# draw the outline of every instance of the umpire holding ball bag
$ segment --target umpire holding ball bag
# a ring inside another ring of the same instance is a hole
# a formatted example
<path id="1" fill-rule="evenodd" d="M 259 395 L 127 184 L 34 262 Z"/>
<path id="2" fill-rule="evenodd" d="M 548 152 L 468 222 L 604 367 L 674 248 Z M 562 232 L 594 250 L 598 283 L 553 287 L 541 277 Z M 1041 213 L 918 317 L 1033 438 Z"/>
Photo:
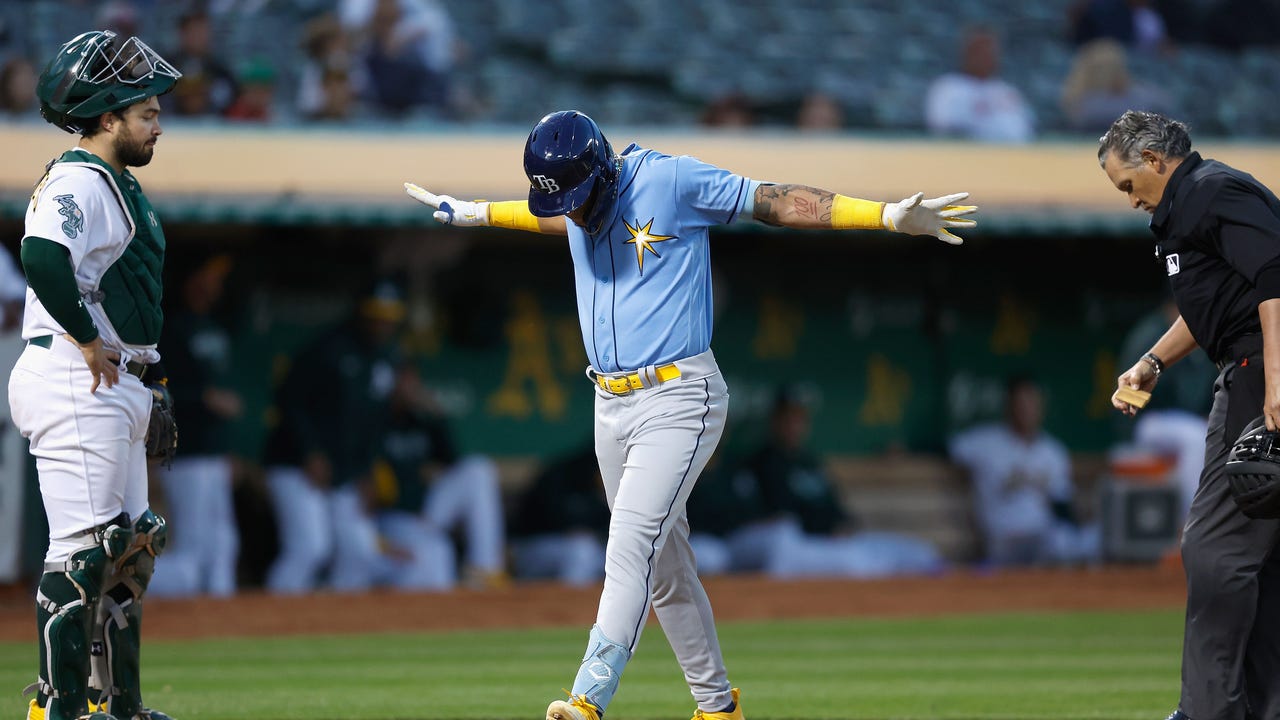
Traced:
<path id="1" fill-rule="evenodd" d="M 1116 120 L 1100 141 L 1098 160 L 1113 185 L 1127 196 L 1132 207 L 1150 212 L 1156 259 L 1167 276 L 1180 314 L 1165 334 L 1119 378 L 1114 407 L 1133 416 L 1140 408 L 1122 398 L 1125 390 L 1155 391 L 1161 371 L 1201 347 L 1219 367 L 1208 426 L 1204 469 L 1186 521 L 1181 547 L 1187 585 L 1180 705 L 1168 720 L 1276 720 L 1280 715 L 1280 554 L 1275 553 L 1280 527 L 1274 496 L 1280 465 L 1271 460 L 1271 432 L 1280 427 L 1280 199 L 1248 174 L 1193 152 L 1186 125 L 1153 113 L 1129 111 Z"/>
<path id="2" fill-rule="evenodd" d="M 157 96 L 171 89 L 181 74 L 138 39 L 95 30 L 65 43 L 43 71 L 36 88 L 45 120 L 81 138 L 49 164 L 30 197 L 20 255 L 28 280 L 22 335 L 28 344 L 9 376 L 11 417 L 31 447 L 49 527 L 49 546 L 35 599 L 40 665 L 27 720 L 70 720 L 87 715 L 95 720 L 169 720 L 142 705 L 139 668 L 141 601 L 151 579 L 154 559 L 165 547 L 166 521 L 150 510 L 147 495 L 147 456 L 171 459 L 177 440 L 157 348 L 163 317 L 161 304 L 165 240 L 157 216 L 129 168 L 148 165 L 161 132 Z"/>

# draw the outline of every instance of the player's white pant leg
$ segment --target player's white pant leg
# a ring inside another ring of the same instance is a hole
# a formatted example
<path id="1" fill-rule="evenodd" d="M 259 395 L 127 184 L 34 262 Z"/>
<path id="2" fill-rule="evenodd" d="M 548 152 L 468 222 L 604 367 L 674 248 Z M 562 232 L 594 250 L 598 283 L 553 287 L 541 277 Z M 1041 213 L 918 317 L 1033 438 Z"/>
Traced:
<path id="1" fill-rule="evenodd" d="M 360 490 L 353 482 L 330 491 L 327 498 L 327 506 L 330 519 L 329 526 L 333 535 L 333 561 L 328 582 L 332 588 L 339 591 L 362 591 L 371 588 L 375 578 L 386 576 L 386 563 L 380 551 L 376 526 L 366 507 Z"/>
<path id="2" fill-rule="evenodd" d="M 835 576 L 844 574 L 845 564 L 844 549 L 841 544 L 826 538 L 806 535 L 799 521 L 790 516 L 759 524 L 757 528 L 756 542 L 763 541 L 764 557 L 763 571 L 771 577 L 784 578 Z"/>
<path id="3" fill-rule="evenodd" d="M 520 539 L 513 543 L 514 564 L 516 573 L 523 578 L 552 578 L 569 585 L 582 586 L 598 582 L 604 575 L 605 545 L 593 534 L 586 532 L 572 532 L 567 534 L 543 535 Z"/>
<path id="4" fill-rule="evenodd" d="M 689 527 L 686 514 L 682 512 L 659 555 L 655 567 L 652 601 L 657 618 L 680 664 L 693 697 L 700 708 L 713 712 L 728 706 L 732 701 L 731 689 L 718 640 L 711 604 L 698 577 L 694 553 L 688 541 Z"/>
<path id="5" fill-rule="evenodd" d="M 1184 516 L 1198 488 L 1203 467 L 1207 435 L 1207 419 L 1186 411 L 1176 410 L 1156 410 L 1139 413 L 1134 429 L 1135 444 L 1174 454 L 1176 458 L 1174 473 L 1182 501 L 1181 510 Z"/>
<path id="6" fill-rule="evenodd" d="M 206 506 L 210 517 L 207 543 L 202 546 L 201 566 L 204 570 L 205 592 L 214 597 L 225 597 L 235 594 L 237 587 L 237 568 L 240 545 L 240 538 L 234 509 L 233 468 L 230 459 L 225 456 L 206 457 L 202 473 L 206 490 Z"/>
<path id="7" fill-rule="evenodd" d="M 225 456 L 209 455 L 175 459 L 170 469 L 160 469 L 160 475 L 165 489 L 166 515 L 172 533 L 169 549 L 156 562 L 156 570 L 148 593 L 156 596 L 177 596 L 205 593 L 216 596 L 229 596 L 235 592 L 239 539 L 232 498 L 232 465 Z"/>
<path id="8" fill-rule="evenodd" d="M 448 530 L 459 523 L 463 525 L 466 541 L 466 565 L 488 572 L 501 572 L 504 566 L 505 533 L 497 466 L 485 456 L 473 455 L 461 459 L 434 480 L 424 501 L 424 515 L 429 523 L 442 530 Z"/>
<path id="9" fill-rule="evenodd" d="M 393 559 L 388 564 L 388 577 L 379 578 L 394 587 L 405 590 L 420 590 L 441 591 L 451 589 L 456 585 L 457 577 L 456 559 L 453 544 L 447 535 L 427 523 L 417 514 L 404 511 L 390 511 L 379 514 L 377 524 L 384 540 L 406 557 Z"/>
<path id="10" fill-rule="evenodd" d="M 723 574 L 729 572 L 731 568 L 731 555 L 728 543 L 724 538 L 708 533 L 691 532 L 689 542 L 693 549 L 699 574 L 703 576 Z"/>
<path id="11" fill-rule="evenodd" d="M 135 377 L 121 373 L 120 382 L 111 388 L 99 387 L 96 393 L 90 393 L 92 378 L 79 350 L 64 340 L 55 340 L 50 349 L 29 345 L 18 360 L 10 377 L 9 396 L 12 418 L 22 435 L 30 440 L 50 530 L 50 540 L 46 562 L 63 562 L 84 544 L 75 534 L 113 519 L 126 509 L 126 488 L 140 432 L 144 436 L 150 412 L 150 393 Z"/>
<path id="12" fill-rule="evenodd" d="M 776 563 L 784 561 L 790 545 L 794 545 L 794 537 L 800 533 L 799 525 L 794 520 L 787 518 L 754 522 L 731 532 L 728 541 L 730 548 L 732 568 L 736 571 L 745 572 L 769 572 Z"/>
<path id="13" fill-rule="evenodd" d="M 127 470 L 124 501 L 124 507 L 132 521 L 137 521 L 149 508 L 149 480 L 145 441 L 149 423 L 150 410 L 148 405 L 147 420 L 141 423 L 128 453 L 129 463 Z M 149 396 L 151 392 L 132 376 L 127 376 Z"/>
<path id="14" fill-rule="evenodd" d="M 171 529 L 166 553 L 156 558 L 154 574 L 148 588 L 148 595 L 154 597 L 182 597 L 197 594 L 201 589 L 200 546 L 207 534 L 208 515 L 201 511 L 204 501 L 199 472 L 199 458 L 186 458 L 174 459 L 172 468 L 158 470 L 164 491 L 165 517 Z"/>
<path id="15" fill-rule="evenodd" d="M 683 514 L 688 497 L 723 433 L 728 405 L 728 390 L 709 351 L 688 362 L 689 371 L 676 381 L 619 398 L 597 390 L 596 403 L 596 449 L 611 514 L 605 579 L 592 641 L 571 692 L 585 695 L 603 711 L 616 688 L 616 677 L 610 687 L 592 680 L 591 650 L 600 640 L 615 644 L 629 654 L 633 652 L 648 614 L 655 583 L 655 565 L 669 534 Z M 678 612 L 694 635 L 702 632 L 704 592 L 676 600 L 687 606 Z M 689 677 L 706 677 L 717 670 L 683 665 L 700 659 L 676 656 Z M 674 556 L 692 563 L 692 553 Z M 676 577 L 674 568 L 663 566 L 669 577 Z M 671 636 L 683 628 L 663 628 Z M 696 583 L 696 570 L 689 568 Z M 728 685 L 722 689 L 728 698 Z"/>
<path id="16" fill-rule="evenodd" d="M 314 589 L 318 572 L 331 556 L 334 540 L 325 492 L 313 485 L 303 471 L 297 467 L 277 466 L 268 469 L 266 479 L 275 512 L 279 545 L 279 553 L 267 574 L 266 587 L 273 593 L 303 593 Z"/>

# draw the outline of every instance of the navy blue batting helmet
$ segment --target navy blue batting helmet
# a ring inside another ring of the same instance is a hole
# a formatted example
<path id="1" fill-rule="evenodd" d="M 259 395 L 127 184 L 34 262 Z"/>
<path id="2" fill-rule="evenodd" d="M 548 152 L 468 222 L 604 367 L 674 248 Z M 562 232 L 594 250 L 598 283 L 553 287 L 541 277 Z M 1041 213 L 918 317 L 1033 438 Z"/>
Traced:
<path id="1" fill-rule="evenodd" d="M 529 209 L 534 216 L 552 217 L 565 215 L 584 206 L 595 195 L 592 207 L 588 208 L 586 227 L 589 231 L 596 232 L 612 207 L 617 191 L 618 168 L 616 158 L 611 147 L 598 126 L 589 116 L 577 111 L 558 111 L 545 116 L 533 128 L 526 143 L 524 155 L 524 168 L 531 185 L 528 198 Z"/>

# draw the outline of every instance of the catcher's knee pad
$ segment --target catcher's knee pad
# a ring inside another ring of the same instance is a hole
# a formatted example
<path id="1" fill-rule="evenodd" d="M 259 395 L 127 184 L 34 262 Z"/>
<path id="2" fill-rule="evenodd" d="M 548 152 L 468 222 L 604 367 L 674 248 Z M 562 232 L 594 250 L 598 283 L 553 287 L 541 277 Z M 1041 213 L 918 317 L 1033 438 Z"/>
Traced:
<path id="1" fill-rule="evenodd" d="M 142 706 L 140 690 L 140 647 L 141 599 L 144 595 L 154 572 L 155 557 L 163 552 L 167 543 L 167 525 L 163 517 L 148 510 L 133 525 L 133 540 L 124 556 L 115 563 L 105 582 L 101 601 L 95 614 L 90 685 L 98 695 L 97 702 L 105 703 L 111 715 L 126 720 L 146 712 Z"/>
<path id="2" fill-rule="evenodd" d="M 38 689 L 37 707 L 43 706 L 45 720 L 71 720 L 85 714 L 89 671 L 89 641 L 92 619 L 101 594 L 104 580 L 110 560 L 107 548 L 101 543 L 75 552 L 66 562 L 47 564 L 40 580 L 37 595 L 37 617 L 39 636 L 39 680 L 31 689 Z"/>
<path id="3" fill-rule="evenodd" d="M 144 552 L 153 559 L 163 553 L 167 546 L 167 522 L 164 517 L 148 509 L 137 520 L 133 526 L 133 548 L 138 552 Z"/>

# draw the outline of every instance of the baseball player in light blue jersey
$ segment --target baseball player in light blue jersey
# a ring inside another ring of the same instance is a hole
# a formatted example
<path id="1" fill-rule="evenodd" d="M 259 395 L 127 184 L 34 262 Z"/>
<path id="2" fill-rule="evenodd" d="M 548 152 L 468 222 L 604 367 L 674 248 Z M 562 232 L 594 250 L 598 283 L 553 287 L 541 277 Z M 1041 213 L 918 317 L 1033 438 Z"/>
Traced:
<path id="1" fill-rule="evenodd" d="M 460 226 L 495 226 L 568 236 L 575 271 L 578 314 L 589 364 L 586 373 L 595 387 L 595 448 L 611 512 L 605 579 L 597 615 L 569 699 L 551 702 L 546 720 L 597 720 L 607 711 L 652 606 L 681 666 L 697 706 L 694 720 L 742 720 L 739 692 L 728 680 L 707 595 L 698 578 L 684 506 L 724 430 L 728 405 L 728 390 L 710 349 L 713 319 L 709 227 L 745 218 L 796 229 L 888 229 L 961 243 L 949 229 L 973 226 L 974 206 L 956 205 L 967 192 L 924 201 L 922 193 L 897 203 L 869 202 L 806 186 L 761 183 L 685 156 L 674 157 L 633 145 L 616 155 L 596 124 L 581 112 L 561 111 L 543 117 L 528 136 L 523 163 L 531 185 L 527 202 L 465 202 L 406 183 L 407 194 L 432 207 L 437 221 Z"/>

